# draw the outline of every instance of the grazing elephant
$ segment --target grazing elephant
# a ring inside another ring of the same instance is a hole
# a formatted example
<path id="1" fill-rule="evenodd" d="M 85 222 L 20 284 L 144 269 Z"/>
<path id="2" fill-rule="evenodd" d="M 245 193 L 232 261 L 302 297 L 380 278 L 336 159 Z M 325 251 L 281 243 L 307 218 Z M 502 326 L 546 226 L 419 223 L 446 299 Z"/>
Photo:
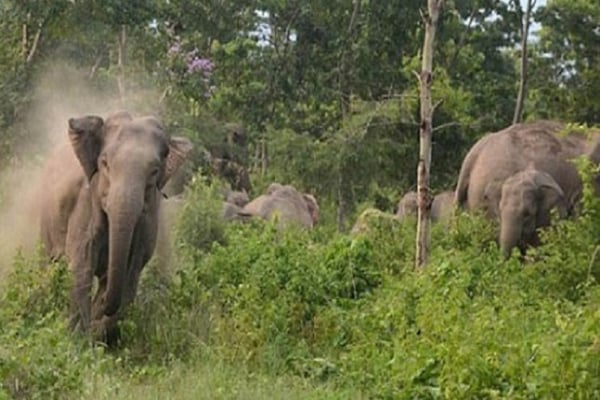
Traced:
<path id="1" fill-rule="evenodd" d="M 454 191 L 445 191 L 440 193 L 435 196 L 432 202 L 431 211 L 431 218 L 432 222 L 437 222 L 448 218 L 452 211 L 454 199 Z"/>
<path id="2" fill-rule="evenodd" d="M 414 191 L 409 191 L 403 196 L 398 204 L 396 213 L 396 217 L 402 220 L 409 216 L 417 216 L 417 193 Z"/>
<path id="3" fill-rule="evenodd" d="M 274 183 L 270 185 L 265 194 L 254 199 L 244 206 L 240 215 L 243 216 L 258 216 L 265 219 L 270 219 L 278 215 L 282 224 L 295 223 L 308 228 L 313 228 L 318 223 L 320 215 L 319 207 L 315 198 L 310 194 L 298 192 L 293 186 Z"/>
<path id="4" fill-rule="evenodd" d="M 91 327 L 96 334 L 109 344 L 114 343 L 118 334 L 116 323 L 123 310 L 134 298 L 142 269 L 153 254 L 157 236 L 161 190 L 170 177 L 181 165 L 192 147 L 190 140 L 167 135 L 159 121 L 153 117 L 133 118 L 128 112 L 117 112 L 104 120 L 94 115 L 68 120 L 68 135 L 71 145 L 62 148 L 48 162 L 43 183 L 46 195 L 41 211 L 41 234 L 47 253 L 55 259 L 65 255 L 75 279 L 72 295 L 73 310 L 70 325 L 86 330 Z M 94 276 L 98 277 L 98 288 L 92 301 L 90 297 Z"/>
<path id="5" fill-rule="evenodd" d="M 568 203 L 563 191 L 553 178 L 548 174 L 530 167 L 509 177 L 502 186 L 499 206 L 500 220 L 500 246 L 504 255 L 508 257 L 514 247 L 518 246 L 523 255 L 527 245 L 538 245 L 537 229 L 550 225 L 552 209 L 556 208 L 560 217 L 563 218 L 567 216 L 568 208 Z"/>
<path id="6" fill-rule="evenodd" d="M 570 160 L 581 155 L 587 155 L 595 163 L 600 162 L 600 134 L 596 134 L 590 141 L 581 133 L 558 134 L 566 129 L 563 124 L 549 121 L 540 121 L 513 125 L 503 130 L 484 136 L 470 149 L 462 163 L 455 192 L 455 202 L 458 207 L 470 210 L 481 209 L 489 218 L 498 218 L 502 184 L 511 176 L 526 169 L 529 164 L 533 164 L 536 169 L 551 176 L 562 190 L 567 201 L 572 207 L 581 196 L 582 183 L 576 169 Z M 596 183 L 600 184 L 598 178 Z"/>

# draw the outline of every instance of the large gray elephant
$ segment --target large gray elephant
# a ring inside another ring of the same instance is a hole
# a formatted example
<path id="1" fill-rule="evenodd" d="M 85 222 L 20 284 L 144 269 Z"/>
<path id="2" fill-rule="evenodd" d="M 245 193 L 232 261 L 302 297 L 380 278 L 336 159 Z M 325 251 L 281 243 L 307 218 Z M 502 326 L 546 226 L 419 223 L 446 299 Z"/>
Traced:
<path id="1" fill-rule="evenodd" d="M 564 124 L 548 121 L 539 121 L 513 125 L 503 130 L 484 136 L 470 149 L 462 163 L 455 192 L 455 202 L 458 207 L 470 210 L 481 209 L 489 218 L 498 218 L 502 186 L 509 177 L 525 169 L 531 164 L 538 170 L 551 176 L 562 190 L 569 205 L 574 206 L 581 196 L 582 182 L 571 159 L 585 154 L 595 163 L 600 162 L 600 134 L 596 134 L 589 140 L 581 133 L 560 133 L 566 130 Z"/>
<path id="2" fill-rule="evenodd" d="M 455 202 L 458 207 L 471 211 L 482 210 L 487 217 L 501 220 L 500 243 L 505 255 L 517 244 L 523 251 L 525 244 L 536 244 L 532 226 L 538 227 L 546 225 L 547 206 L 543 203 L 536 205 L 542 214 L 538 220 L 527 219 L 527 227 L 520 226 L 521 234 L 508 233 L 514 225 L 514 231 L 521 225 L 506 222 L 515 217 L 509 217 L 507 209 L 516 209 L 515 205 L 508 207 L 509 202 L 501 203 L 502 199 L 510 199 L 509 192 L 519 190 L 525 193 L 528 186 L 526 175 L 518 175 L 527 170 L 535 170 L 553 180 L 562 192 L 560 211 L 562 217 L 572 213 L 582 195 L 582 183 L 572 159 L 584 155 L 597 164 L 600 160 L 600 133 L 595 133 L 589 137 L 579 132 L 569 132 L 563 124 L 550 121 L 540 121 L 513 125 L 503 130 L 484 136 L 470 149 L 462 163 L 455 192 Z M 596 192 L 600 193 L 600 177 L 596 177 Z M 520 188 L 515 182 L 523 180 Z M 537 181 L 543 180 L 538 176 Z"/>
<path id="3" fill-rule="evenodd" d="M 550 225 L 551 217 L 551 210 L 557 209 L 559 217 L 563 218 L 567 216 L 569 206 L 563 191 L 553 178 L 547 173 L 537 170 L 531 164 L 526 170 L 517 173 L 507 179 L 502 186 L 499 206 L 500 220 L 500 247 L 507 258 L 514 247 L 518 247 L 523 255 L 527 246 L 536 245 L 540 242 L 537 235 L 537 229 Z"/>
<path id="4" fill-rule="evenodd" d="M 96 116 L 73 118 L 68 121 L 68 136 L 71 144 L 62 148 L 49 160 L 43 182 L 45 197 L 41 212 L 41 236 L 47 253 L 55 259 L 65 255 L 75 279 L 72 295 L 73 311 L 71 317 L 72 328 L 79 327 L 85 331 L 91 327 L 95 335 L 111 345 L 118 335 L 117 322 L 123 310 L 134 299 L 141 271 L 152 255 L 156 242 L 161 194 L 160 190 L 185 159 L 192 147 L 190 140 L 168 135 L 155 117 L 134 118 L 127 112 L 117 112 L 104 120 Z M 94 276 L 98 278 L 98 288 L 92 301 L 90 297 Z"/>
<path id="5" fill-rule="evenodd" d="M 274 183 L 267 188 L 266 193 L 254 199 L 244 206 L 240 214 L 242 217 L 257 216 L 266 219 L 270 219 L 277 216 L 282 226 L 292 223 L 296 223 L 307 228 L 313 228 L 319 221 L 320 213 L 318 204 L 314 196 L 306 193 L 299 193 L 293 186 Z"/>

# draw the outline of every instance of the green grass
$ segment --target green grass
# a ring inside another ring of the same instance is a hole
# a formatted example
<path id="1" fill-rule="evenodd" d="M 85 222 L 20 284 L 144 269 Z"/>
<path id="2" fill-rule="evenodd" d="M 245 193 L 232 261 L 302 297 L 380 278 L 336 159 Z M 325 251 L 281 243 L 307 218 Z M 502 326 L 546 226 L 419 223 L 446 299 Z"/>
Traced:
<path id="1" fill-rule="evenodd" d="M 350 390 L 335 389 L 331 386 L 316 386 L 309 380 L 286 376 L 274 376 L 250 371 L 242 366 L 227 365 L 214 359 L 209 359 L 191 364 L 179 364 L 170 365 L 168 371 L 161 372 L 156 376 L 137 378 L 125 375 L 121 376 L 113 374 L 95 378 L 86 384 L 81 399 L 108 400 L 136 400 L 140 399 L 149 400 L 248 400 L 271 399 L 292 400 L 296 399 L 309 400 L 359 399 L 364 398 Z"/>

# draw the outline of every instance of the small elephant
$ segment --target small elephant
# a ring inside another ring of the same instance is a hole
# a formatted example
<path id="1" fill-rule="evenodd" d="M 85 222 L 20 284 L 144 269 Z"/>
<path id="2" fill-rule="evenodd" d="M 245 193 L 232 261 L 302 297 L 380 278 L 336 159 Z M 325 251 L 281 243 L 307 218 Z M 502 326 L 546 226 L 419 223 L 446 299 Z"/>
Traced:
<path id="1" fill-rule="evenodd" d="M 271 219 L 277 215 L 281 224 L 296 223 L 307 228 L 312 228 L 318 223 L 320 215 L 319 207 L 315 197 L 309 194 L 298 192 L 293 186 L 274 183 L 270 185 L 265 194 L 254 199 L 244 206 L 240 215 L 243 216 L 258 216 L 265 219 Z"/>
<path id="2" fill-rule="evenodd" d="M 181 165 L 193 146 L 188 139 L 169 136 L 158 119 L 150 116 L 135 118 L 127 112 L 121 111 L 113 114 L 104 121 L 100 116 L 88 116 L 68 119 L 68 134 L 70 144 L 60 149 L 48 162 L 42 183 L 45 196 L 41 209 L 41 235 L 47 254 L 55 259 L 65 256 L 75 276 L 74 286 L 71 293 L 73 308 L 71 315 L 71 327 L 80 327 L 84 332 L 90 328 L 108 344 L 114 343 L 118 335 L 117 322 L 125 307 L 134 300 L 141 271 L 154 252 L 162 196 L 161 190 L 172 175 Z M 94 276 L 98 278 L 98 287 L 93 299 L 90 298 Z"/>
<path id="3" fill-rule="evenodd" d="M 417 216 L 417 193 L 414 191 L 409 191 L 402 197 L 398 205 L 396 213 L 396 217 L 403 221 L 406 217 L 411 216 Z"/>
<path id="4" fill-rule="evenodd" d="M 431 218 L 432 222 L 436 222 L 440 221 L 445 220 L 449 217 L 452 211 L 454 200 L 454 191 L 445 191 L 440 193 L 435 196 L 432 202 L 431 211 Z"/>
<path id="5" fill-rule="evenodd" d="M 559 217 L 563 218 L 569 214 L 569 206 L 563 191 L 554 179 L 548 174 L 529 166 L 528 168 L 509 177 L 501 187 L 501 196 L 499 205 L 500 227 L 500 236 L 499 243 L 504 256 L 508 257 L 515 246 L 524 254 L 526 247 L 539 244 L 537 229 L 551 225 L 551 209 L 557 209 Z"/>

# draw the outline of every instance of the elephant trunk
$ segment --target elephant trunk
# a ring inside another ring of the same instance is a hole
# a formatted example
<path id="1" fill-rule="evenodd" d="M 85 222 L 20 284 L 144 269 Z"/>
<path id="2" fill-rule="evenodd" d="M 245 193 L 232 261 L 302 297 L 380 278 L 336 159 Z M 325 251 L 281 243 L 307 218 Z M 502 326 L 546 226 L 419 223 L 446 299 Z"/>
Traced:
<path id="1" fill-rule="evenodd" d="M 501 250 L 505 258 L 509 258 L 511 254 L 512 249 L 520 243 L 522 237 L 523 225 L 521 221 L 514 217 L 502 215 L 501 221 L 500 234 L 500 244 Z"/>
<path id="2" fill-rule="evenodd" d="M 108 274 L 106 294 L 106 299 L 104 315 L 111 316 L 117 313 L 121 305 L 123 286 L 126 280 L 131 250 L 133 234 L 138 220 L 143 208 L 143 193 L 135 193 L 131 191 L 131 186 L 124 186 L 129 188 L 128 193 L 117 194 L 111 197 L 119 198 L 110 204 L 108 212 L 109 232 L 109 247 Z"/>

